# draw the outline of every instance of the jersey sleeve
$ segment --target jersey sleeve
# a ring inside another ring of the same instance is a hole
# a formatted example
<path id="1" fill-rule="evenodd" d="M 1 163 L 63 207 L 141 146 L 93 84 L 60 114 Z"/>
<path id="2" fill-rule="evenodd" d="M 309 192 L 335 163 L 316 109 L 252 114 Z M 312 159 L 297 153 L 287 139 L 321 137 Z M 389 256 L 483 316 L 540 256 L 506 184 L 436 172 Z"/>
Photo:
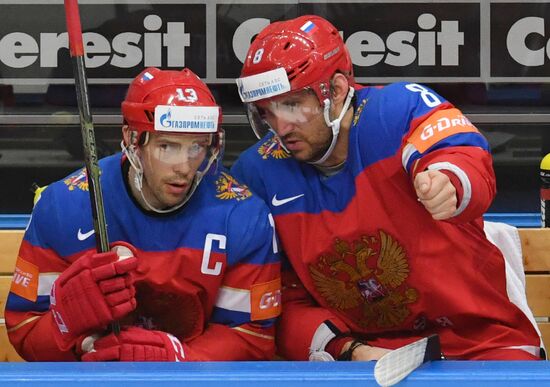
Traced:
<path id="1" fill-rule="evenodd" d="M 487 140 L 462 112 L 432 90 L 423 85 L 413 84 L 398 84 L 392 86 L 392 94 L 399 94 L 404 102 L 402 106 L 406 107 L 399 117 L 399 130 L 405 130 L 401 148 L 401 157 L 403 166 L 413 181 L 417 173 L 427 170 L 439 170 L 449 176 L 451 181 L 457 190 L 459 201 L 456 212 L 449 221 L 455 223 L 468 222 L 480 217 L 487 210 L 496 193 L 496 186 L 490 151 Z M 387 99 L 383 104 L 390 104 Z"/>
<path id="2" fill-rule="evenodd" d="M 231 173 L 236 179 L 245 184 L 257 195 L 264 200 L 267 200 L 266 188 L 265 187 L 263 181 L 260 177 L 260 172 L 256 169 L 259 164 L 255 158 L 254 152 L 257 152 L 257 144 L 243 152 L 232 166 L 231 169 Z"/>
<path id="3" fill-rule="evenodd" d="M 187 359 L 195 361 L 206 360 L 271 360 L 275 352 L 274 324 L 281 311 L 281 295 L 280 264 L 277 242 L 275 238 L 271 215 L 263 202 L 253 196 L 234 208 L 229 218 L 227 244 L 228 268 L 225 272 L 208 327 L 202 335 L 184 344 L 184 349 Z"/>
<path id="4" fill-rule="evenodd" d="M 29 361 L 76 361 L 75 355 L 70 351 L 62 351 L 57 347 L 51 329 L 57 329 L 50 311 L 50 289 L 60 273 L 69 266 L 56 252 L 52 246 L 52 238 L 59 229 L 59 220 L 57 214 L 53 209 L 58 207 L 51 186 L 43 192 L 34 208 L 29 225 L 25 233 L 19 252 L 13 279 L 6 303 L 5 314 L 7 330 L 10 341 L 21 357 Z"/>
<path id="5" fill-rule="evenodd" d="M 350 330 L 343 321 L 330 311 L 317 304 L 302 284 L 296 274 L 289 265 L 285 265 L 282 273 L 283 293 L 283 310 L 277 326 L 277 345 L 278 353 L 287 360 L 308 360 L 311 353 L 327 351 L 327 344 L 336 337 L 348 334 Z"/>

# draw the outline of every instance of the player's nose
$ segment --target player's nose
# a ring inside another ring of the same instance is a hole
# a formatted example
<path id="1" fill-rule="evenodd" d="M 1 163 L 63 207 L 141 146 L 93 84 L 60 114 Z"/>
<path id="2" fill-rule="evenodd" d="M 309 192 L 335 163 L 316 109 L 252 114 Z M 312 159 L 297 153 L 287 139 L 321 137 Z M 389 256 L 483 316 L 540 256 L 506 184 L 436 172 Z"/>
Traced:
<path id="1" fill-rule="evenodd" d="M 275 124 L 274 129 L 279 137 L 284 137 L 295 129 L 295 123 L 291 121 L 281 117 L 278 117 L 275 122 Z"/>
<path id="2" fill-rule="evenodd" d="M 182 158 L 181 162 L 174 163 L 172 167 L 172 170 L 179 175 L 188 176 L 191 172 L 192 174 L 192 169 L 188 159 L 186 158 Z"/>

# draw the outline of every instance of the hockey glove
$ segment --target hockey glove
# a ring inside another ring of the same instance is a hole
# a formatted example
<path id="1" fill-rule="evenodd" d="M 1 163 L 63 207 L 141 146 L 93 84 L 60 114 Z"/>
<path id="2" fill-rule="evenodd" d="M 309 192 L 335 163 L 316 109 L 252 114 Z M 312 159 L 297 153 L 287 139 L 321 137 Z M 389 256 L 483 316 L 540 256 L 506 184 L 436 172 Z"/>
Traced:
<path id="1" fill-rule="evenodd" d="M 67 350 L 73 347 L 77 338 L 92 331 L 102 330 L 106 328 L 108 324 L 123 317 L 136 308 L 134 280 L 131 273 L 137 266 L 137 258 L 133 255 L 134 248 L 125 244 L 115 246 L 112 251 L 104 253 L 89 252 L 78 259 L 57 278 L 52 287 L 50 295 L 50 307 L 56 326 L 53 330 L 55 339 L 61 350 Z"/>
<path id="2" fill-rule="evenodd" d="M 83 361 L 89 362 L 96 361 L 158 361 L 184 361 L 184 356 L 183 347 L 180 341 L 174 336 L 161 331 L 155 331 L 137 327 L 126 327 L 121 331 L 119 335 L 110 334 L 95 341 L 93 337 L 87 337 L 83 342 L 82 348 L 85 352 L 80 359 Z"/>

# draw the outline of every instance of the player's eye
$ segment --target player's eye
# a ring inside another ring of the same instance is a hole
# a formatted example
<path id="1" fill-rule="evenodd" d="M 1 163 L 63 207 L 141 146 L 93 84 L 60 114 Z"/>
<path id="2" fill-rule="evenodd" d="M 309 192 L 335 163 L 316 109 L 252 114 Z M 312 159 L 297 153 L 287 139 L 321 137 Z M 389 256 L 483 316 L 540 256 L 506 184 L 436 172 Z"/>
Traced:
<path id="1" fill-rule="evenodd" d="M 203 143 L 193 143 L 190 147 L 188 151 L 189 153 L 189 157 L 191 158 L 195 158 L 199 156 L 206 148 L 207 144 L 206 142 L 201 142 Z"/>

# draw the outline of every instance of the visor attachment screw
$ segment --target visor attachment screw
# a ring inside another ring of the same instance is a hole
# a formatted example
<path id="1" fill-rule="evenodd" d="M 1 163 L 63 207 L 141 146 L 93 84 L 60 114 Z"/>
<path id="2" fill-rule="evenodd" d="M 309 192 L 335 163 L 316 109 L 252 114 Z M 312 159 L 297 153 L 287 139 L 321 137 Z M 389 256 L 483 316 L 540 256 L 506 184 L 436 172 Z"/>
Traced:
<path id="1" fill-rule="evenodd" d="M 327 96 L 329 93 L 326 83 L 321 83 L 319 86 L 321 93 L 323 96 Z"/>

